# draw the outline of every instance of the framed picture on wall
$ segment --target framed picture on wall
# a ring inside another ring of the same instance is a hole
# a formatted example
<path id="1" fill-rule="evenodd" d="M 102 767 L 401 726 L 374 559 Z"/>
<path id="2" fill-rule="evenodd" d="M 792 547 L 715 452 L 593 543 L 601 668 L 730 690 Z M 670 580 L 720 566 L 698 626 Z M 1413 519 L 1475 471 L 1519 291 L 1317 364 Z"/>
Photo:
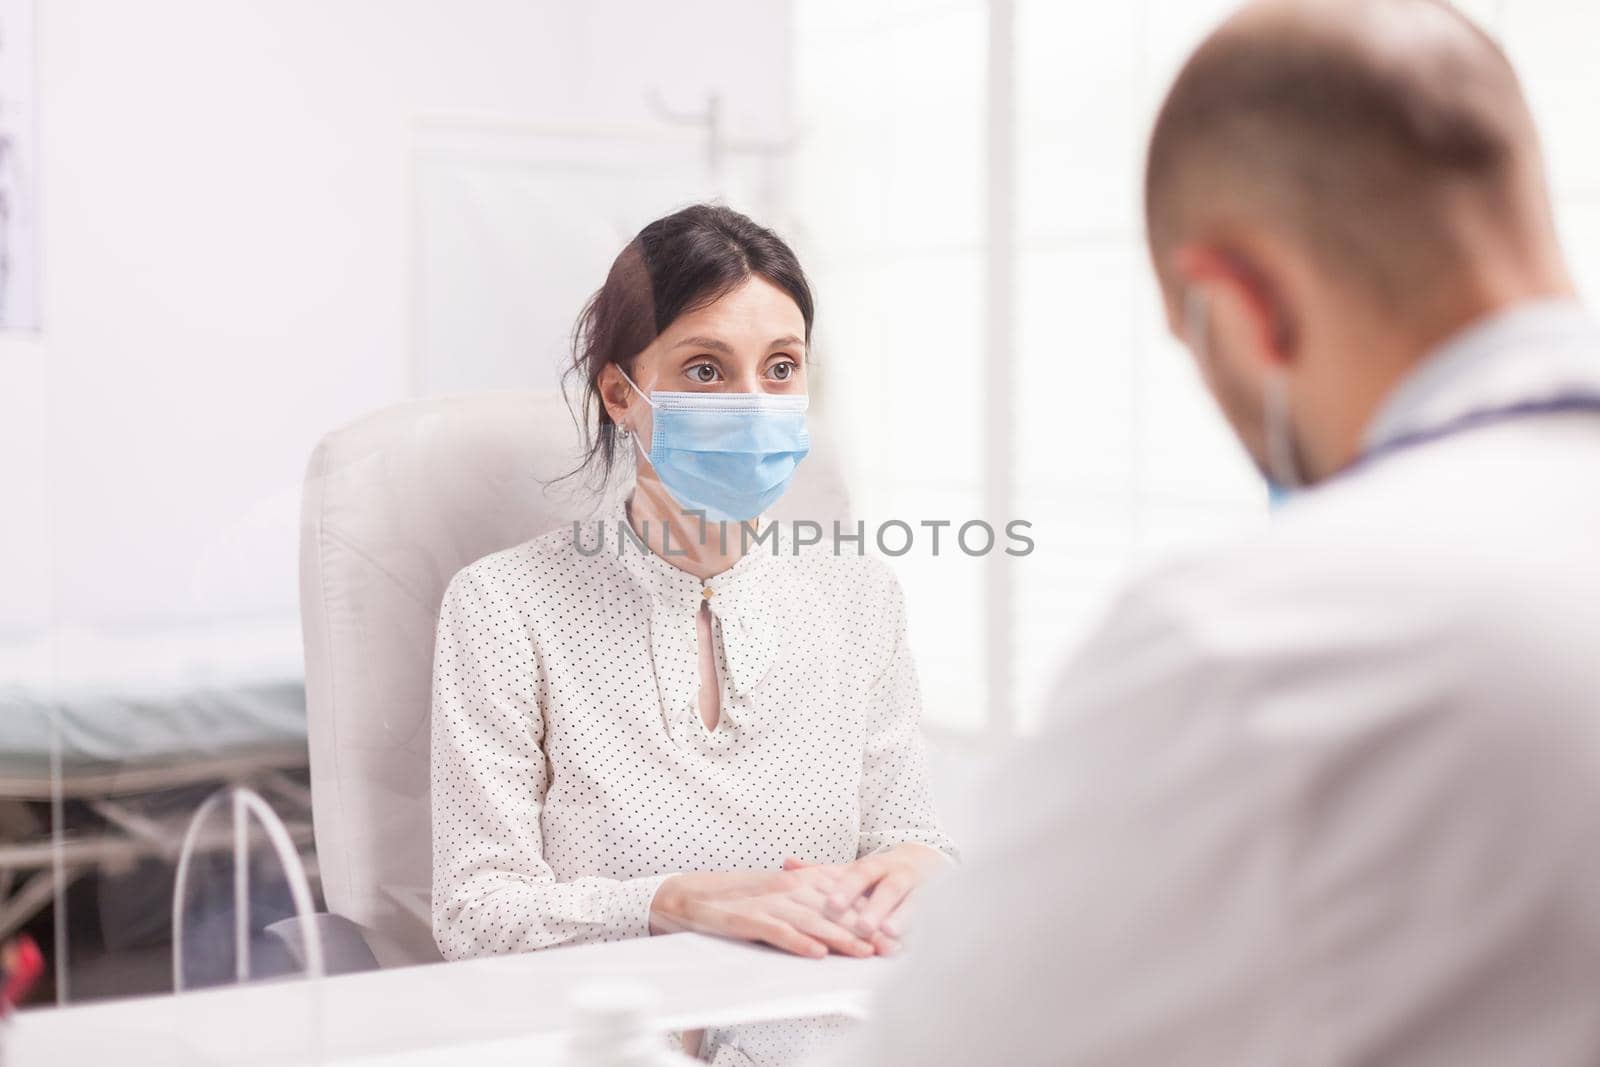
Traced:
<path id="1" fill-rule="evenodd" d="M 37 149 L 36 134 L 34 0 L 0 0 L 0 329 L 30 331 L 38 329 L 38 246 L 36 238 L 38 216 Z"/>

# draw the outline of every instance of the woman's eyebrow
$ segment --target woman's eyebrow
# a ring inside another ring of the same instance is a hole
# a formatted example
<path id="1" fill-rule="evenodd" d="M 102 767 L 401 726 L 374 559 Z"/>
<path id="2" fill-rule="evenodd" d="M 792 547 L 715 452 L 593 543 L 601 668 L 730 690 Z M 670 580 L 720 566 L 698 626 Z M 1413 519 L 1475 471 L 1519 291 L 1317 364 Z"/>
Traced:
<path id="1" fill-rule="evenodd" d="M 708 349 L 726 354 L 733 354 L 733 348 L 725 342 L 716 338 L 699 336 L 684 338 L 673 345 L 672 348 L 693 347 Z M 786 346 L 804 346 L 803 338 L 791 334 L 777 338 L 769 344 L 769 348 L 774 348 Z"/>
<path id="2" fill-rule="evenodd" d="M 673 345 L 673 349 L 690 346 L 704 348 L 727 354 L 732 354 L 733 350 L 727 343 L 715 338 L 705 337 L 690 337 L 682 340 Z"/>

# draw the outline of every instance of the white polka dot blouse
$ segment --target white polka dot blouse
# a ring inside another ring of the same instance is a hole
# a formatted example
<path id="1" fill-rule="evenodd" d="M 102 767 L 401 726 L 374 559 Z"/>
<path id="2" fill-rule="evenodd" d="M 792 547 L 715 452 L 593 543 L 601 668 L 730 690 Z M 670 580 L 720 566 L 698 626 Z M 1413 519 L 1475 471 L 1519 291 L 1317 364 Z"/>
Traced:
<path id="1" fill-rule="evenodd" d="M 724 572 L 703 582 L 618 532 L 626 514 L 620 500 L 599 516 L 485 557 L 456 573 L 443 598 L 435 649 L 432 720 L 433 927 L 440 950 L 449 959 L 648 935 L 650 904 L 661 881 L 676 872 L 774 870 L 789 856 L 836 864 L 911 841 L 955 855 L 932 807 L 919 728 L 920 701 L 898 582 L 879 559 L 831 553 L 831 545 L 796 550 L 787 523 Z M 698 715 L 696 616 L 703 600 L 710 607 L 722 713 L 713 730 Z"/>

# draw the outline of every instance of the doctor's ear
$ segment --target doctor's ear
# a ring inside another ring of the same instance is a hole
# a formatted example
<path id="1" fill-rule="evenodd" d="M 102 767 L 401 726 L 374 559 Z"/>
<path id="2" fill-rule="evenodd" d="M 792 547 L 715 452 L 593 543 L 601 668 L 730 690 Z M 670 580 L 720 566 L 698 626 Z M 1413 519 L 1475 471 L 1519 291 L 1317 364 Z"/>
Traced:
<path id="1" fill-rule="evenodd" d="M 1212 328 L 1232 335 L 1231 351 L 1245 350 L 1271 366 L 1284 366 L 1294 361 L 1297 340 L 1294 315 L 1270 272 L 1243 253 L 1214 246 L 1193 244 L 1178 248 L 1173 255 L 1174 272 L 1182 282 L 1184 291 L 1203 291 Z"/>

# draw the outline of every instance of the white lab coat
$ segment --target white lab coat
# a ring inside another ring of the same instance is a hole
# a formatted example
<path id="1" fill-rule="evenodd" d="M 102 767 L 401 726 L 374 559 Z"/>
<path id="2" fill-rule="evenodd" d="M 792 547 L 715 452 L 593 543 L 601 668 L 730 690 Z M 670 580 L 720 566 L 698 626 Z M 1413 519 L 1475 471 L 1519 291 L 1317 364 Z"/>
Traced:
<path id="1" fill-rule="evenodd" d="M 974 843 L 967 868 L 933 891 L 903 972 L 879 1002 L 876 1021 L 845 1062 L 882 1065 L 1139 1064 L 1337 1064 L 1544 1065 L 1600 1063 L 1600 411 L 1514 417 L 1389 453 L 1294 500 L 1259 532 L 1224 548 L 1166 566 L 1130 588 L 1060 678 L 1042 732 L 1008 755 L 983 794 L 990 839 Z M 1600 398 L 1600 331 L 1572 305 L 1534 305 L 1473 328 L 1433 356 L 1399 388 L 1372 426 L 1371 446 L 1444 424 L 1464 412 L 1578 392 Z"/>

